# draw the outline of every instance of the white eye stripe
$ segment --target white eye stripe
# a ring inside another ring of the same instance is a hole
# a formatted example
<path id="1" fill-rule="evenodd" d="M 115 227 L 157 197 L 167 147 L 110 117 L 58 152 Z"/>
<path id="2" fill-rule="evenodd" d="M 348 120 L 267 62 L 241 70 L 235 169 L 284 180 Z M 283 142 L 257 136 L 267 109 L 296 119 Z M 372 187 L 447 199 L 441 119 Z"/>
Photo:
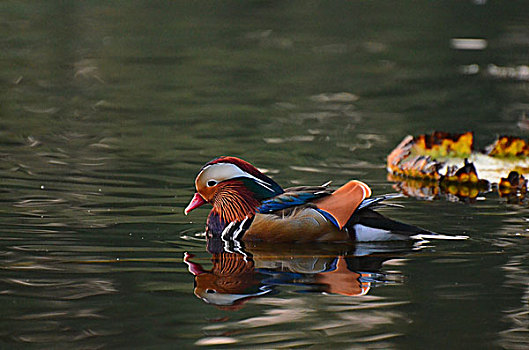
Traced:
<path id="1" fill-rule="evenodd" d="M 244 177 L 249 178 L 253 180 L 258 184 L 263 187 L 272 192 L 274 192 L 270 184 L 244 171 L 237 166 L 233 164 L 229 163 L 219 163 L 215 164 L 208 165 L 202 169 L 197 178 L 205 177 L 204 180 L 208 178 L 206 185 L 210 187 L 209 184 L 210 181 L 216 181 L 217 183 L 223 181 L 239 177 Z"/>

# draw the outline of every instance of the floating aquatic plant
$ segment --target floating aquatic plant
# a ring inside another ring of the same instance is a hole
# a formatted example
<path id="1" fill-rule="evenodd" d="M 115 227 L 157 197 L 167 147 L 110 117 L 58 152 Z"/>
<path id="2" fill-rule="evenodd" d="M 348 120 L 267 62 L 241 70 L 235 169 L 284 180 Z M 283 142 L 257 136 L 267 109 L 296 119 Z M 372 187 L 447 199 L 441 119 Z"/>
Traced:
<path id="1" fill-rule="evenodd" d="M 456 134 L 441 132 L 416 136 L 406 136 L 403 140 L 387 157 L 387 166 L 390 180 L 397 182 L 397 188 L 403 192 L 412 196 L 431 199 L 443 194 L 457 198 L 474 199 L 481 193 L 496 188 L 501 196 L 520 199 L 524 198 L 527 190 L 527 182 L 524 176 L 529 172 L 529 144 L 523 139 L 510 136 L 501 136 L 493 143 L 484 149 L 476 151 L 474 145 L 474 136 L 472 132 Z"/>

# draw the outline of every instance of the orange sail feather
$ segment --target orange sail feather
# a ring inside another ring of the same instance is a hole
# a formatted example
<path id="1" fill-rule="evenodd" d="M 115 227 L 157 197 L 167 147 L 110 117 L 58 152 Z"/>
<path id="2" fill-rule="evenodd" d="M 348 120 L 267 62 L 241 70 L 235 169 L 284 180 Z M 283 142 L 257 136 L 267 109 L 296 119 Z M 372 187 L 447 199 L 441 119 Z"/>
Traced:
<path id="1" fill-rule="evenodd" d="M 315 201 L 316 206 L 320 209 L 325 211 L 334 217 L 341 230 L 345 226 L 355 210 L 356 210 L 363 200 L 371 196 L 371 190 L 365 183 L 354 180 L 345 184 L 330 195 L 319 200 Z"/>

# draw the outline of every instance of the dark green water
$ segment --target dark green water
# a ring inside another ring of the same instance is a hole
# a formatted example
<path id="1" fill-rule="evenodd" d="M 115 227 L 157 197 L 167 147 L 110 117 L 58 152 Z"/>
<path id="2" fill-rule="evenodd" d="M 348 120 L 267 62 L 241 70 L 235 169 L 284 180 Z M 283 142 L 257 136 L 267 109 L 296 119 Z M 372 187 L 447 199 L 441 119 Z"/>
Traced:
<path id="1" fill-rule="evenodd" d="M 253 280 L 252 292 L 265 294 L 244 300 L 233 307 L 218 307 L 205 302 L 194 295 L 194 277 L 183 260 L 186 251 L 207 270 L 213 268 L 201 234 L 209 208 L 199 209 L 186 218 L 182 212 L 193 193 L 193 180 L 201 164 L 221 154 L 237 155 L 264 169 L 282 185 L 319 184 L 332 179 L 337 186 L 354 177 L 369 183 L 376 194 L 395 191 L 386 178 L 385 157 L 405 135 L 441 130 L 454 132 L 474 130 L 482 147 L 500 134 L 527 136 L 517 123 L 529 109 L 529 4 L 525 1 L 351 1 L 141 2 L 7 1 L 0 3 L 0 273 L 0 348 L 39 348 L 54 349 L 238 347 L 273 348 L 477 348 L 523 349 L 529 347 L 529 211 L 526 205 L 510 205 L 491 192 L 474 204 L 404 198 L 397 201 L 406 207 L 385 209 L 385 215 L 439 232 L 470 235 L 470 240 L 435 242 L 421 248 L 361 258 L 341 247 L 276 247 L 271 251 L 253 251 L 258 274 L 242 275 L 241 280 Z M 347 282 L 364 288 L 365 295 L 326 289 L 324 269 L 349 255 Z M 487 47 L 477 50 L 455 48 L 453 38 L 485 38 Z"/>

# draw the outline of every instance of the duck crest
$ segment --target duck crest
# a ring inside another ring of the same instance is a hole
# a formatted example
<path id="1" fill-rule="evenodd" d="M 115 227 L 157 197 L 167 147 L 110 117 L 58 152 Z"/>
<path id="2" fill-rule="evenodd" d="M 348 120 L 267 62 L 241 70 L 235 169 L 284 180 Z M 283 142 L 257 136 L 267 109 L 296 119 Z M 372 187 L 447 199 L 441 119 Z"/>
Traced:
<path id="1" fill-rule="evenodd" d="M 212 160 L 203 166 L 202 171 L 214 165 L 226 164 L 230 164 L 239 169 L 248 176 L 247 180 L 253 177 L 253 181 L 245 181 L 245 183 L 249 189 L 251 189 L 260 200 L 267 198 L 269 198 L 284 192 L 281 186 L 269 177 L 264 174 L 251 164 L 241 159 L 230 156 L 222 156 Z"/>
<path id="2" fill-rule="evenodd" d="M 203 168 L 204 168 L 210 165 L 222 163 L 229 163 L 233 164 L 237 166 L 242 170 L 252 175 L 264 180 L 262 176 L 263 176 L 267 179 L 269 178 L 263 175 L 259 170 L 249 163 L 239 158 L 234 157 L 230 156 L 222 156 L 212 160 L 206 164 Z"/>

